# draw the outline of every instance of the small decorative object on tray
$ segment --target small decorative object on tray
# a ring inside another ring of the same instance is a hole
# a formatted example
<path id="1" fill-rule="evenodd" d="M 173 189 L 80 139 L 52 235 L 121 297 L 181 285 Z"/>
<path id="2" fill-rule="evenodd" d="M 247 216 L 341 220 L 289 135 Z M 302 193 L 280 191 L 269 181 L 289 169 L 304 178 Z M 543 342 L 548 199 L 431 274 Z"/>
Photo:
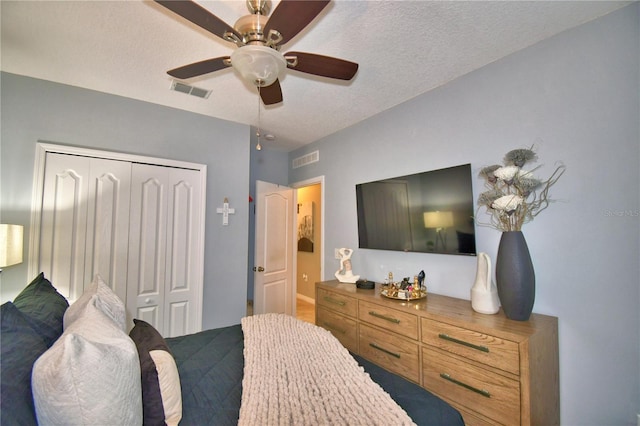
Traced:
<path id="1" fill-rule="evenodd" d="M 410 283 L 408 277 L 404 278 L 401 282 L 394 282 L 392 273 L 389 273 L 389 277 L 386 283 L 381 288 L 381 295 L 391 299 L 404 300 L 408 301 L 421 299 L 427 297 L 427 288 L 422 284 L 424 281 L 424 273 L 422 270 L 420 274 L 422 279 L 419 279 L 419 275 L 414 276 L 413 283 Z"/>

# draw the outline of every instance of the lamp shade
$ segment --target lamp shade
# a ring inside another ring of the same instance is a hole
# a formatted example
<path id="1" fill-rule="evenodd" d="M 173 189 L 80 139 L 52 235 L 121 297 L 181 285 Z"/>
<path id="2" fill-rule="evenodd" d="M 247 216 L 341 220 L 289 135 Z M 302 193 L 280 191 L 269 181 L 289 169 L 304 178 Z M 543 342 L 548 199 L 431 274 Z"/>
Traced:
<path id="1" fill-rule="evenodd" d="M 22 262 L 23 242 L 23 226 L 19 225 L 5 224 L 0 224 L 0 268 L 2 268 L 13 265 L 18 264 Z"/>
<path id="2" fill-rule="evenodd" d="M 231 63 L 234 69 L 238 71 L 244 79 L 257 86 L 263 87 L 270 86 L 286 68 L 286 61 L 282 54 L 274 49 L 265 46 L 255 45 L 245 45 L 235 50 L 231 55 Z"/>
<path id="3" fill-rule="evenodd" d="M 448 228 L 453 226 L 453 215 L 451 211 L 439 212 L 441 211 L 435 211 L 431 212 L 424 212 L 424 222 L 425 228 Z"/>

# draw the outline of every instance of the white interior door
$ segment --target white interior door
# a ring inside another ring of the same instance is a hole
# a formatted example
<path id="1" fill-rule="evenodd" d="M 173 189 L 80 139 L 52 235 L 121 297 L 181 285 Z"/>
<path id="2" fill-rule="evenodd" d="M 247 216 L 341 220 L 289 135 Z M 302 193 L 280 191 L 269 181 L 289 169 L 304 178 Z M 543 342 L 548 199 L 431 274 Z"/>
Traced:
<path id="1" fill-rule="evenodd" d="M 56 287 L 61 294 L 72 302 L 83 293 L 84 284 L 85 251 L 88 187 L 90 168 L 89 158 L 51 153 L 46 156 L 43 185 L 42 210 L 40 229 L 40 246 L 38 268 Z"/>
<path id="2" fill-rule="evenodd" d="M 166 267 L 167 209 L 167 193 L 169 174 L 169 168 L 143 164 L 134 164 L 132 170 L 131 206 L 129 236 L 129 258 L 126 302 L 128 314 L 147 322 L 157 329 L 161 334 L 165 335 L 163 324 L 164 290 Z M 128 318 L 130 325 L 133 318 Z"/>
<path id="3" fill-rule="evenodd" d="M 198 283 L 202 283 L 202 263 L 199 248 L 204 237 L 204 225 L 200 214 L 202 206 L 200 174 L 197 170 L 180 169 L 169 169 L 169 182 L 167 220 L 168 224 L 165 295 L 165 322 L 166 337 L 170 337 L 194 333 L 201 330 L 202 296 L 202 288 Z"/>
<path id="4" fill-rule="evenodd" d="M 200 331 L 202 314 L 202 262 L 201 250 L 204 226 L 201 213 L 203 207 L 201 173 L 196 170 L 173 168 L 143 164 L 133 164 L 132 177 L 128 275 L 127 286 L 127 311 L 133 317 L 149 322 L 166 338 Z"/>
<path id="5" fill-rule="evenodd" d="M 32 203 L 32 227 L 29 258 L 29 275 L 34 276 L 41 271 L 54 283 L 59 291 L 72 302 L 80 296 L 98 272 L 126 304 L 128 325 L 133 327 L 132 318 L 139 318 L 149 322 L 167 337 L 199 332 L 202 328 L 202 304 L 206 178 L 206 166 L 192 163 L 38 143 L 36 157 L 37 186 Z"/>
<path id="6" fill-rule="evenodd" d="M 295 271 L 294 251 L 296 247 L 295 236 L 295 216 L 296 196 L 295 191 L 291 188 L 265 182 L 256 181 L 256 229 L 254 279 L 254 314 L 271 313 L 285 313 L 291 315 L 295 315 L 295 287 L 294 283 Z"/>
<path id="7" fill-rule="evenodd" d="M 40 269 L 70 301 L 77 299 L 96 274 L 100 274 L 105 281 L 123 301 L 126 297 L 129 200 L 130 162 L 84 157 L 49 152 L 46 159 L 42 205 L 41 227 Z"/>
<path id="8" fill-rule="evenodd" d="M 91 283 L 95 275 L 99 274 L 104 280 L 122 300 L 126 300 L 128 251 L 131 162 L 94 158 L 86 158 L 90 163 L 88 199 L 87 205 L 86 244 L 86 253 L 84 273 L 84 285 Z"/>

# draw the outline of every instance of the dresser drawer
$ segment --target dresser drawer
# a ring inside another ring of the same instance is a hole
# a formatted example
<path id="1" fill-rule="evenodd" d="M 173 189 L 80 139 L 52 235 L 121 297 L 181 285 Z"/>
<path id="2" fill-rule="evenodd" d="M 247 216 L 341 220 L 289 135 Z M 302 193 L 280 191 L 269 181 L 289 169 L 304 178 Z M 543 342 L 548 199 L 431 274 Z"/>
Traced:
<path id="1" fill-rule="evenodd" d="M 505 377 L 501 375 L 452 358 L 446 352 L 428 347 L 423 347 L 423 387 L 437 394 L 444 395 L 450 400 L 484 416 L 492 419 L 501 424 L 508 425 L 520 424 L 520 391 L 519 382 Z"/>
<path id="2" fill-rule="evenodd" d="M 319 288 L 317 291 L 316 304 L 344 314 L 354 318 L 357 316 L 357 299 L 340 293 L 333 292 Z"/>
<path id="3" fill-rule="evenodd" d="M 422 318 L 421 323 L 422 341 L 427 344 L 464 357 L 514 374 L 519 375 L 519 348 L 517 343 L 498 338 L 494 336 L 476 332 L 438 321 Z"/>
<path id="4" fill-rule="evenodd" d="M 336 313 L 318 305 L 317 309 L 316 320 L 316 324 L 328 330 L 349 350 L 355 353 L 358 351 L 357 344 L 357 332 L 356 321 L 345 316 Z"/>
<path id="5" fill-rule="evenodd" d="M 379 365 L 388 370 L 403 376 L 412 381 L 419 384 L 420 380 L 419 353 L 419 348 L 417 343 L 391 334 L 386 331 L 377 329 L 360 323 L 359 328 L 359 352 L 361 356 Z"/>
<path id="6" fill-rule="evenodd" d="M 393 332 L 413 339 L 418 340 L 418 318 L 416 315 L 404 312 L 391 308 L 374 304 L 360 300 L 358 307 L 358 318 L 362 321 L 384 328 Z"/>
<path id="7" fill-rule="evenodd" d="M 490 421 L 479 417 L 476 413 L 466 410 L 465 407 L 461 406 L 458 404 L 452 404 L 460 413 L 462 415 L 465 426 L 495 426 L 495 421 Z"/>

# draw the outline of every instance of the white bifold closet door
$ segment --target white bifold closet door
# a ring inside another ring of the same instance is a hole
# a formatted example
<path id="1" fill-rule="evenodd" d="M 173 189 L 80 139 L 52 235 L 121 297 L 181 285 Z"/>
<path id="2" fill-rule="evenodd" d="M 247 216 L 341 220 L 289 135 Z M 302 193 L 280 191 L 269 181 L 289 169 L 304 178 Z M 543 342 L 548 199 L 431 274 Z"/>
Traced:
<path id="1" fill-rule="evenodd" d="M 202 301 L 202 255 L 204 190 L 201 170 L 145 164 L 135 162 L 46 152 L 41 209 L 38 268 L 70 302 L 78 298 L 96 274 L 100 274 L 126 305 L 129 328 L 133 326 L 132 318 L 139 318 L 151 323 L 166 338 L 201 331 Z"/>
<path id="2" fill-rule="evenodd" d="M 198 250 L 199 238 L 202 238 L 200 218 L 196 213 L 200 208 L 201 191 L 198 171 L 140 164 L 136 164 L 132 171 L 130 234 L 127 298 L 127 305 L 135 307 L 135 316 L 155 325 L 166 336 L 182 335 L 195 328 L 193 310 L 199 308 L 191 301 L 199 299 L 197 292 L 202 290 L 190 284 L 196 281 L 194 274 L 201 273 L 192 267 Z"/>
<path id="3" fill-rule="evenodd" d="M 61 293 L 72 302 L 80 296 L 95 274 L 99 273 L 121 299 L 126 300 L 129 227 L 129 214 L 131 163 L 127 162 L 53 153 L 48 153 L 46 159 L 40 234 L 40 255 L 39 268 Z"/>

